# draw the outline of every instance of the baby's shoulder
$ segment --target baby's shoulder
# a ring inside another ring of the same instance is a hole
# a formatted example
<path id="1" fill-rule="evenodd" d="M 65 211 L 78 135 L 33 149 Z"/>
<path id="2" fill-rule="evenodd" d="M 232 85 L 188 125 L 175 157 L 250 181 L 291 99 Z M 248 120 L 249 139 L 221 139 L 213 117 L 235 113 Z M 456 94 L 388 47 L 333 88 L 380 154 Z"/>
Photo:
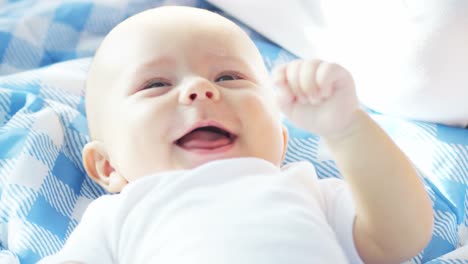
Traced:
<path id="1" fill-rule="evenodd" d="M 310 162 L 304 161 L 298 161 L 300 162 L 295 162 L 289 163 L 281 167 L 281 170 L 282 174 L 290 176 L 299 177 L 304 177 L 308 179 L 317 180 L 318 180 L 318 177 L 315 168 Z"/>

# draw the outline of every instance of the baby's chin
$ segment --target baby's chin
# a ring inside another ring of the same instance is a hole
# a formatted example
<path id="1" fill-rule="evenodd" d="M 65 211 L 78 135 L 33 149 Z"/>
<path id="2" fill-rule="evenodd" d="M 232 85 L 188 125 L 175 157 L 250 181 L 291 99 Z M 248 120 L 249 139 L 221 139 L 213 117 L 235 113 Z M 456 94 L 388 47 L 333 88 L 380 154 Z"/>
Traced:
<path id="1" fill-rule="evenodd" d="M 186 169 L 193 169 L 204 165 L 212 162 L 219 161 L 236 158 L 246 157 L 247 156 L 235 155 L 217 155 L 216 157 L 210 156 L 212 157 L 204 156 L 198 157 L 197 159 L 191 160 L 186 164 L 184 164 L 183 168 Z"/>
<path id="2" fill-rule="evenodd" d="M 203 161 L 199 161 L 192 163 L 185 167 L 185 169 L 194 169 L 210 163 L 220 161 L 235 158 L 233 157 L 219 157 L 221 158 L 209 159 Z"/>

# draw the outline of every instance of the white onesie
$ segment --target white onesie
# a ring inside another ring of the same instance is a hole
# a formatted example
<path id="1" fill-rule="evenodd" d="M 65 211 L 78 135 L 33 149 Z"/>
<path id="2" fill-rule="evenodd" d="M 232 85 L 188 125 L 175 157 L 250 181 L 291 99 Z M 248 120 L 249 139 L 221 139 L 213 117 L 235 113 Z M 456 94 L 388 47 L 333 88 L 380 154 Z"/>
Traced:
<path id="1" fill-rule="evenodd" d="M 173 264 L 182 263 L 227 264 L 252 263 L 261 264 L 292 263 L 296 264 L 325 263 L 362 263 L 355 248 L 352 233 L 355 212 L 349 191 L 343 181 L 335 179 L 318 180 L 312 165 L 305 162 L 292 164 L 281 169 L 266 161 L 255 158 L 238 158 L 210 162 L 192 170 L 170 172 L 157 174 L 143 178 L 129 184 L 120 194 L 103 196 L 90 204 L 77 227 L 70 236 L 62 250 L 54 256 L 43 259 L 41 263 L 60 263 L 69 259 L 86 263 L 160 263 Z"/>

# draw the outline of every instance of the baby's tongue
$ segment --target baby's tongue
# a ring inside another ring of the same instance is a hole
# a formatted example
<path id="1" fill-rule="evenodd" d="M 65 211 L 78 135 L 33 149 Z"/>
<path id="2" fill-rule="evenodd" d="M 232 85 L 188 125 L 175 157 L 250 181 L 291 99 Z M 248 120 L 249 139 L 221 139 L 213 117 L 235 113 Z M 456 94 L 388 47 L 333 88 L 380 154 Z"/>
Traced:
<path id="1" fill-rule="evenodd" d="M 206 130 L 199 130 L 192 132 L 185 136 L 179 140 L 179 145 L 186 149 L 213 149 L 225 146 L 231 143 L 231 139 L 225 135 L 220 133 L 215 132 Z"/>

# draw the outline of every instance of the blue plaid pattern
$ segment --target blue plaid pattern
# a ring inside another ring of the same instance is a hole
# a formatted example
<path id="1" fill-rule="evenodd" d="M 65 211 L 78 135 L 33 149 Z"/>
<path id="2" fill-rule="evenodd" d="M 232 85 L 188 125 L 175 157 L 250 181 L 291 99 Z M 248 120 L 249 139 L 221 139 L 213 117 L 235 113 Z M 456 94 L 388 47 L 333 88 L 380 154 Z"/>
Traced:
<path id="1" fill-rule="evenodd" d="M 122 0 L 103 3 L 97 1 L 69 0 L 40 1 L 36 0 L 0 1 L 0 263 L 36 263 L 40 258 L 58 251 L 76 225 L 88 203 L 105 192 L 86 176 L 81 161 L 81 148 L 88 139 L 83 100 L 83 86 L 90 59 L 103 37 L 118 23 L 127 17 L 143 10 L 164 4 L 182 4 L 205 8 L 227 15 L 203 1 Z M 421 122 L 414 122 L 373 113 L 371 114 L 411 159 L 423 179 L 434 206 L 436 221 L 433 238 L 428 247 L 408 263 L 468 263 L 468 256 L 463 252 L 465 243 L 468 239 L 468 185 L 468 130 Z M 319 177 L 340 177 L 339 172 L 319 137 L 297 129 L 285 119 L 291 138 L 284 163 L 307 159 L 316 166 Z M 261 50 L 268 68 L 293 59 L 292 55 L 248 28 L 242 25 Z"/>

